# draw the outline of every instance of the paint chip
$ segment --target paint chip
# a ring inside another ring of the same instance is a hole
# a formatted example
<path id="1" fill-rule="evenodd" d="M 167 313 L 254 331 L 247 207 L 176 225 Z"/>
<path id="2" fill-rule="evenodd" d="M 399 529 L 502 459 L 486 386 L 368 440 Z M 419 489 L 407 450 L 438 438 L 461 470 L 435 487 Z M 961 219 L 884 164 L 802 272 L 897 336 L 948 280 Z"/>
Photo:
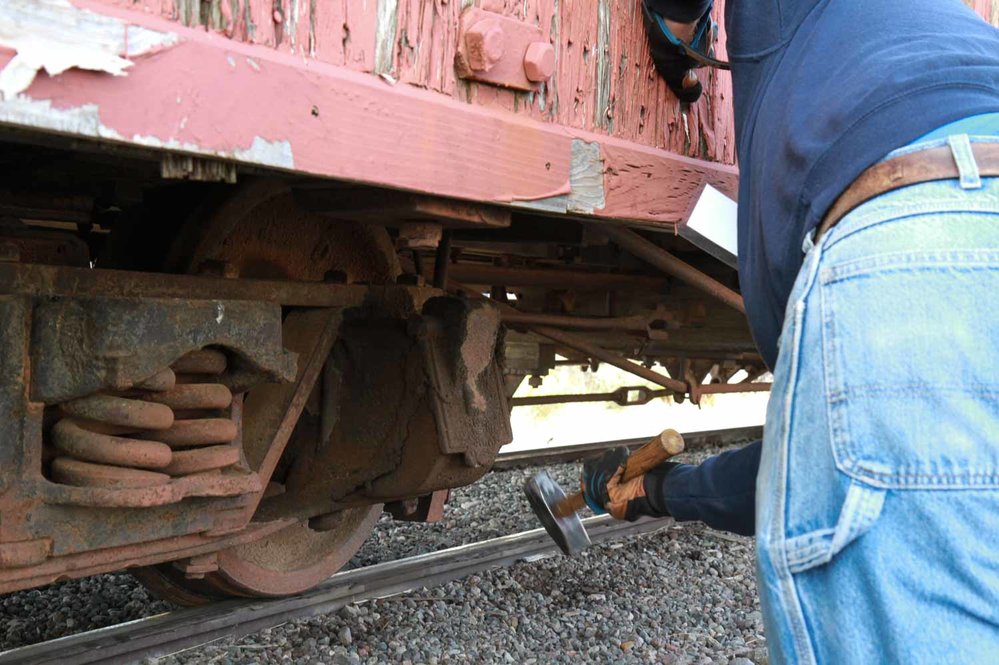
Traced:
<path id="1" fill-rule="evenodd" d="M 74 68 L 106 73 L 116 76 L 125 76 L 125 70 L 133 64 L 128 58 L 171 46 L 177 42 L 177 35 L 130 25 L 121 20 L 74 7 L 66 0 L 4 0 L 0 5 L 0 46 L 16 51 L 16 55 L 0 72 L 0 97 L 9 100 L 28 89 L 39 71 L 43 70 L 52 77 Z"/>
<path id="2" fill-rule="evenodd" d="M 291 144 L 288 140 L 270 142 L 258 136 L 254 139 L 249 149 L 240 149 L 233 151 L 233 155 L 240 160 L 254 163 L 288 169 L 294 168 L 294 161 Z"/>

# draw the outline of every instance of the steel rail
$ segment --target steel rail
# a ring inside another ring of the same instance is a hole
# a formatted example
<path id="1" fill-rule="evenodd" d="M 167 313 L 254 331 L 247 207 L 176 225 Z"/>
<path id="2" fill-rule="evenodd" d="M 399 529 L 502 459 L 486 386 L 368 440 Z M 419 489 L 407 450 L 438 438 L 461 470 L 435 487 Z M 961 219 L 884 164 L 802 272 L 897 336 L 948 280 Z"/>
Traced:
<path id="1" fill-rule="evenodd" d="M 633 450 L 648 442 L 651 436 L 636 438 L 518 451 L 500 454 L 492 466 L 492 470 L 502 470 L 535 466 L 540 466 L 579 461 L 607 449 L 623 446 Z M 686 451 L 690 451 L 718 445 L 728 445 L 761 439 L 763 434 L 763 426 L 748 426 L 726 429 L 683 433 Z"/>
<path id="2" fill-rule="evenodd" d="M 188 608 L 19 648 L 0 653 L 0 665 L 11 663 L 30 665 L 47 664 L 130 663 L 153 657 L 168 655 L 230 637 L 236 638 L 290 621 L 328 613 L 351 603 L 390 596 L 459 579 L 471 574 L 551 555 L 559 551 L 543 528 L 529 531 L 339 573 L 320 586 L 297 596 L 271 600 L 228 600 L 202 607 Z M 659 530 L 672 523 L 671 519 L 647 519 L 634 522 L 620 522 L 606 516 L 583 519 L 592 541 L 596 543 Z"/>

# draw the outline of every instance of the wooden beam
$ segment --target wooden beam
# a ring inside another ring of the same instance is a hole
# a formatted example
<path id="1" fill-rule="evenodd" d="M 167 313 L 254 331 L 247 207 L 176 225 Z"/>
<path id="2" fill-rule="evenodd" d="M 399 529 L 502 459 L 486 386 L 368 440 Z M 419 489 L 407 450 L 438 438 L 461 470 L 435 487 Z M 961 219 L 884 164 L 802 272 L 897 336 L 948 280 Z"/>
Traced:
<path id="1" fill-rule="evenodd" d="M 498 205 L 595 218 L 673 224 L 681 221 L 704 182 L 733 195 L 738 175 L 734 167 L 684 157 L 602 135 L 520 117 L 514 112 L 463 103 L 441 94 L 267 48 L 91 0 L 76 0 L 70 5 L 34 5 L 30 12 L 68 12 L 99 18 L 106 33 L 109 20 L 118 22 L 123 34 L 141 34 L 158 48 L 133 55 L 126 76 L 72 69 L 56 76 L 39 75 L 21 95 L 0 101 L 0 127 L 32 130 L 129 147 L 163 156 L 172 153 L 219 159 L 237 164 Z M 80 41 L 91 22 L 81 20 L 66 35 L 67 42 Z M 0 69 L 10 63 L 13 52 L 0 51 Z M 0 5 L 0 21 L 17 9 Z"/>

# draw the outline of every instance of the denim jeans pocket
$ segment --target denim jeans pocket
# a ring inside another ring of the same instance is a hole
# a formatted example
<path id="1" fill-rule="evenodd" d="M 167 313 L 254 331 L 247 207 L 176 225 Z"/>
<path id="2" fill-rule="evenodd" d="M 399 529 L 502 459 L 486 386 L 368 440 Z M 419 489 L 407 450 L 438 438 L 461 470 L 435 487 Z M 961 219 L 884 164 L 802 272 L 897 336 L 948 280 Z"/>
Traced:
<path id="1" fill-rule="evenodd" d="M 895 252 L 857 258 L 820 269 L 823 351 L 831 442 L 837 468 L 855 480 L 876 487 L 902 489 L 967 489 L 999 486 L 999 376 L 996 359 L 999 355 L 999 331 L 994 324 L 999 301 L 999 249 L 955 249 Z"/>

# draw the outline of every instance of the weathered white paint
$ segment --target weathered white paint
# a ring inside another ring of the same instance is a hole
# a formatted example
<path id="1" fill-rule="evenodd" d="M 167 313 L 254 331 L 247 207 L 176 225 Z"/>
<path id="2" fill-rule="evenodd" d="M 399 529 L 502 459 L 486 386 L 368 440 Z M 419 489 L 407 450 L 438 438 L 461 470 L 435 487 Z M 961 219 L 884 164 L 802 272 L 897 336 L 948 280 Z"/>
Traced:
<path id="1" fill-rule="evenodd" d="M 604 172 L 604 165 L 599 143 L 573 139 L 571 150 L 570 179 L 571 190 L 567 208 L 568 212 L 578 212 L 590 214 L 605 206 Z"/>
<path id="2" fill-rule="evenodd" d="M 595 53 L 596 61 L 596 81 L 594 112 L 594 125 L 598 127 L 609 128 L 611 124 L 611 117 L 610 98 L 612 69 L 610 61 L 610 50 L 611 12 L 609 6 L 609 0 L 599 0 L 598 7 L 598 17 L 597 40 Z"/>
<path id="3" fill-rule="evenodd" d="M 391 76 L 393 69 L 394 52 L 396 41 L 397 17 L 398 0 L 377 0 L 377 17 L 374 73 Z"/>
<path id="4" fill-rule="evenodd" d="M 124 21 L 76 8 L 66 0 L 4 0 L 0 5 L 0 46 L 16 51 L 16 55 L 0 72 L 0 96 L 8 100 L 29 88 L 38 71 L 44 70 L 53 77 L 74 67 L 121 76 L 131 64 L 129 58 L 171 46 L 179 41 L 176 34 L 156 31 L 128 24 Z"/>
<path id="5" fill-rule="evenodd" d="M 605 206 L 604 171 L 604 162 L 600 152 L 600 144 L 573 138 L 571 145 L 570 178 L 570 194 L 562 195 L 533 200 L 513 201 L 512 205 L 523 208 L 546 212 L 591 214 Z"/>
<path id="6" fill-rule="evenodd" d="M 293 169 L 294 161 L 291 144 L 288 140 L 268 141 L 258 136 L 254 138 L 250 147 L 246 149 L 238 149 L 233 152 L 233 156 L 239 160 L 256 164 L 272 166 L 280 168 Z"/>
<path id="7" fill-rule="evenodd" d="M 256 136 L 248 147 L 225 151 L 205 149 L 195 144 L 170 139 L 166 140 L 151 136 L 135 135 L 129 138 L 101 123 L 99 107 L 91 104 L 65 109 L 54 108 L 49 100 L 35 100 L 23 94 L 11 99 L 0 100 L 0 123 L 81 137 L 97 138 L 131 143 L 152 148 L 225 159 L 231 159 L 250 164 L 288 169 L 294 169 L 294 159 L 291 144 L 286 140 L 270 141 Z"/>

